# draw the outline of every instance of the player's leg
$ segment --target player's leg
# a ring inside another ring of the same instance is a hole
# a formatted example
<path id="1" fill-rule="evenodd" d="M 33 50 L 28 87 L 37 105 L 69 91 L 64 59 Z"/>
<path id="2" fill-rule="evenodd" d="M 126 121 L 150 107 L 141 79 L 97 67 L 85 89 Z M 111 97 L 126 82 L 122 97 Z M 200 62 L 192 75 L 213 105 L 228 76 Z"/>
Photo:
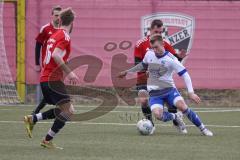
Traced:
<path id="1" fill-rule="evenodd" d="M 154 90 L 149 92 L 150 97 L 149 100 L 149 104 L 152 111 L 154 115 L 157 119 L 162 121 L 165 122 L 173 120 L 176 120 L 180 126 L 181 126 L 185 125 L 183 121 L 182 120 L 182 114 L 176 113 L 172 113 L 163 110 L 163 105 L 166 101 L 168 104 L 168 100 L 167 100 L 169 96 L 172 92 L 172 88 L 167 88 L 163 90 Z"/>
<path id="2" fill-rule="evenodd" d="M 150 108 L 148 104 L 148 96 L 149 98 L 146 85 L 139 85 L 137 86 L 138 94 L 138 98 L 140 99 L 141 107 L 142 112 L 146 119 L 150 120 L 152 123 L 154 127 L 154 125 L 152 117 L 152 113 Z"/>
<path id="3" fill-rule="evenodd" d="M 169 91 L 169 92 L 167 96 L 166 95 L 166 99 L 168 106 L 167 104 L 168 108 L 168 111 L 173 111 L 169 113 L 171 113 L 175 112 L 174 113 L 178 114 L 178 116 L 180 119 L 173 120 L 174 125 L 181 134 L 187 134 L 187 131 L 186 126 L 182 118 L 183 118 L 183 114 L 182 116 L 181 112 L 177 112 L 177 107 L 175 105 L 174 101 L 176 97 L 181 97 L 181 96 L 177 89 L 173 88 Z"/>
<path id="4" fill-rule="evenodd" d="M 164 97 L 156 96 L 151 96 L 149 99 L 149 103 L 152 113 L 154 114 L 155 118 L 161 121 L 165 122 L 173 120 L 177 119 L 176 118 L 176 114 L 167 112 L 168 111 L 164 111 L 163 107 L 164 101 Z"/>
<path id="5" fill-rule="evenodd" d="M 38 98 L 40 98 L 40 102 L 33 111 L 32 114 L 36 114 L 40 112 L 40 110 L 42 110 L 47 104 L 46 100 L 40 95 L 43 95 L 41 84 L 39 84 L 38 86 L 37 84 Z"/>
<path id="6" fill-rule="evenodd" d="M 52 126 L 49 130 L 47 134 L 41 143 L 41 146 L 48 148 L 56 148 L 56 147 L 52 142 L 52 140 L 60 130 L 64 127 L 66 122 L 70 120 L 71 120 L 72 116 L 73 116 L 74 110 L 73 106 L 70 102 L 66 102 L 59 105 L 60 112 L 56 114 L 56 117 Z"/>
<path id="7" fill-rule="evenodd" d="M 57 108 L 53 108 L 55 109 L 51 109 L 42 113 L 38 113 L 30 115 L 24 116 L 24 121 L 26 130 L 29 137 L 32 138 L 32 134 L 33 128 L 37 121 L 49 119 L 53 119 L 55 118 L 55 114 L 53 113 L 57 113 L 59 109 Z M 53 104 L 52 99 L 52 98 L 55 94 L 50 88 L 48 84 L 48 82 L 43 82 L 45 83 L 41 83 L 41 87 L 44 99 L 45 102 L 49 104 Z"/>
<path id="8" fill-rule="evenodd" d="M 168 112 L 173 113 L 177 113 L 177 107 L 175 106 L 171 106 L 168 104 L 167 103 L 168 108 Z M 179 126 L 178 122 L 175 120 L 173 120 L 173 125 L 177 127 Z"/>
<path id="9" fill-rule="evenodd" d="M 183 98 L 180 96 L 176 97 L 173 100 L 174 105 L 191 121 L 196 127 L 198 127 L 203 134 L 204 135 L 208 136 L 212 136 L 213 135 L 211 131 L 208 130 L 202 122 L 200 118 L 194 111 L 189 108 L 188 107 L 185 102 Z"/>
<path id="10" fill-rule="evenodd" d="M 179 117 L 181 116 L 177 113 L 173 114 L 175 113 L 169 113 L 168 111 L 164 111 L 163 109 L 163 105 L 161 104 L 155 104 L 151 106 L 151 109 L 153 113 L 156 118 L 157 119 L 161 121 L 166 122 L 174 120 L 176 120 L 180 125 L 182 121 L 182 117 Z"/>
<path id="11" fill-rule="evenodd" d="M 180 119 L 181 123 L 179 123 L 179 120 L 173 120 L 173 125 L 177 130 L 179 133 L 183 134 L 187 134 L 188 132 L 185 124 L 183 120 L 183 114 L 181 112 L 177 112 L 176 106 L 173 106 L 169 104 L 167 105 L 168 109 L 168 112 L 171 113 L 177 114 Z"/>
<path id="12" fill-rule="evenodd" d="M 51 119 L 55 119 L 57 114 L 61 111 L 60 110 L 59 108 L 53 108 L 51 109 L 50 109 L 44 112 L 35 114 L 32 115 L 32 120 L 34 124 L 38 122 L 38 121 Z"/>
<path id="13" fill-rule="evenodd" d="M 26 130 L 29 137 L 30 138 L 34 137 L 33 136 L 32 134 L 34 126 L 37 122 L 41 120 L 54 119 L 56 114 L 57 113 L 59 112 L 59 108 L 52 108 L 54 109 L 50 109 L 42 113 L 40 113 L 24 116 L 24 121 Z"/>
<path id="14" fill-rule="evenodd" d="M 51 87 L 48 82 L 43 82 L 42 84 L 41 82 L 41 87 L 43 95 L 43 101 L 46 103 L 55 105 L 58 102 L 55 102 L 57 97 L 59 97 L 59 95 L 58 94 L 62 92 L 57 92 L 57 86 L 54 84 L 53 83 Z M 36 113 L 32 115 L 32 119 L 34 124 L 39 121 L 41 120 L 54 119 L 56 114 L 56 113 L 60 113 L 59 108 L 53 108 L 41 113 Z"/>
<path id="15" fill-rule="evenodd" d="M 41 109 L 42 110 L 47 104 L 47 103 L 45 99 L 43 98 L 36 108 L 34 109 L 32 113 L 35 114 L 39 113 Z"/>
<path id="16" fill-rule="evenodd" d="M 182 120 L 182 114 L 176 113 L 171 113 L 167 111 L 164 111 L 163 106 L 164 102 L 166 98 L 164 95 L 164 97 L 160 97 L 154 96 L 156 97 L 150 97 L 149 101 L 151 108 L 152 112 L 156 118 L 157 119 L 161 121 L 166 122 L 175 120 L 177 121 L 179 125 L 183 126 L 185 125 Z"/>
<path id="17" fill-rule="evenodd" d="M 53 104 L 57 106 L 58 107 L 51 111 L 49 109 L 49 113 L 46 113 L 47 116 L 45 117 L 50 118 L 48 117 L 54 118 L 55 115 L 55 119 L 54 122 L 52 126 L 49 130 L 43 141 L 41 142 L 41 146 L 48 148 L 56 148 L 56 146 L 52 144 L 52 140 L 55 135 L 63 128 L 66 122 L 70 120 L 73 114 L 74 109 L 71 103 L 70 102 L 70 98 L 68 94 L 67 93 L 64 83 L 60 81 L 56 81 L 58 82 L 51 82 L 49 85 L 51 95 L 50 97 Z M 44 113 L 42 113 L 43 117 L 44 119 Z"/>

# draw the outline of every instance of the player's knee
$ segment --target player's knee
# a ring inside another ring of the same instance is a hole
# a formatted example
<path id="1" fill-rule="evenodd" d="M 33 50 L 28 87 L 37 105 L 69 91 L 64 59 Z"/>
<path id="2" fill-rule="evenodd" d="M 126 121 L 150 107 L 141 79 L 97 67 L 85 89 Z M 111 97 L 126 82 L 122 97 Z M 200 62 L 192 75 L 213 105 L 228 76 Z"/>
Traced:
<path id="1" fill-rule="evenodd" d="M 140 101 L 142 108 L 147 108 L 148 106 L 148 100 L 146 99 L 144 100 L 142 100 Z"/>
<path id="2" fill-rule="evenodd" d="M 75 110 L 72 104 L 71 103 L 69 110 L 69 112 L 72 116 L 74 114 Z"/>
<path id="3" fill-rule="evenodd" d="M 161 120 L 162 120 L 162 114 L 163 113 L 159 112 L 154 114 L 156 119 Z"/>
<path id="4" fill-rule="evenodd" d="M 152 110 L 152 112 L 154 115 L 156 119 L 161 120 L 162 119 L 163 111 L 161 108 L 156 108 Z"/>
<path id="5" fill-rule="evenodd" d="M 75 111 L 74 107 L 73 106 L 69 101 L 68 103 L 66 103 L 59 106 L 61 107 L 59 107 L 64 114 L 67 115 L 68 118 L 71 118 L 73 115 Z"/>
<path id="6" fill-rule="evenodd" d="M 66 108 L 65 113 L 71 118 L 73 115 L 75 111 L 73 105 L 72 104 Z"/>
<path id="7" fill-rule="evenodd" d="M 184 111 L 187 109 L 187 106 L 184 100 L 178 100 L 176 103 L 177 108 L 181 111 L 183 112 Z"/>
<path id="8" fill-rule="evenodd" d="M 148 99 L 149 95 L 147 91 L 145 90 L 140 90 L 138 93 L 138 99 L 142 106 L 147 106 L 148 102 Z"/>

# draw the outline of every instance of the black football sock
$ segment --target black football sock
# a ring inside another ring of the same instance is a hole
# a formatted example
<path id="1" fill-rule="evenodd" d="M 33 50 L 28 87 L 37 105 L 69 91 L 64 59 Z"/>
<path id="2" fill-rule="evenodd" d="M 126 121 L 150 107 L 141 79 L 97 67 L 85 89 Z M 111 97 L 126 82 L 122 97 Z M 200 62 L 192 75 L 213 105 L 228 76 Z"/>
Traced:
<path id="1" fill-rule="evenodd" d="M 51 109 L 42 113 L 43 120 L 50 119 L 54 119 L 56 116 L 57 115 L 59 114 L 61 110 L 58 108 L 54 108 L 52 109 Z"/>
<path id="2" fill-rule="evenodd" d="M 51 128 L 48 132 L 48 133 L 45 138 L 46 141 L 49 141 L 53 139 L 53 138 L 60 130 L 61 129 L 64 127 L 65 123 L 66 122 L 59 119 L 57 117 L 54 122 L 52 127 Z"/>
<path id="3" fill-rule="evenodd" d="M 54 109 L 50 109 L 42 113 L 34 114 L 33 117 L 33 123 L 35 123 L 39 120 L 38 115 L 42 114 L 41 115 L 41 118 L 42 120 L 53 119 L 57 116 L 56 115 L 60 113 L 60 109 L 58 108 L 52 108 Z"/>
<path id="4" fill-rule="evenodd" d="M 63 115 L 62 117 L 60 113 L 59 115 L 55 120 L 51 128 L 48 132 L 45 138 L 46 141 L 48 141 L 52 140 L 55 135 L 63 128 L 67 120 Z"/>
<path id="5" fill-rule="evenodd" d="M 46 99 L 42 99 L 38 106 L 37 106 L 33 112 L 33 114 L 36 114 L 40 112 L 40 110 L 44 108 L 47 104 L 45 100 Z"/>
<path id="6" fill-rule="evenodd" d="M 144 115 L 146 119 L 150 120 L 152 123 L 154 127 L 154 124 L 152 118 L 152 113 L 150 107 L 147 105 L 142 105 L 141 108 Z"/>
<path id="7" fill-rule="evenodd" d="M 176 107 L 172 108 L 168 108 L 168 112 L 173 113 L 177 113 L 177 111 Z M 175 120 L 173 120 L 173 124 L 176 126 L 178 126 L 178 122 Z"/>

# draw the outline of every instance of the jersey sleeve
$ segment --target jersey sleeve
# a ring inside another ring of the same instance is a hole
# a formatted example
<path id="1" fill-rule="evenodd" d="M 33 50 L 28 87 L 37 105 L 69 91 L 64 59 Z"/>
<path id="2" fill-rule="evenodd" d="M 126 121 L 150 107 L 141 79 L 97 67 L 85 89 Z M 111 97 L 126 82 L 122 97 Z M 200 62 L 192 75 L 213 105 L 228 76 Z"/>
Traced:
<path id="1" fill-rule="evenodd" d="M 173 54 L 174 55 L 176 55 L 176 51 L 175 50 L 170 44 L 165 41 L 164 42 L 164 46 L 165 50 L 166 50 Z"/>
<path id="2" fill-rule="evenodd" d="M 178 60 L 178 58 L 172 54 L 173 53 L 168 52 L 168 56 L 174 60 Z"/>
<path id="3" fill-rule="evenodd" d="M 171 62 L 170 62 L 173 69 L 173 70 L 177 72 L 179 76 L 185 75 L 183 74 L 187 72 L 187 71 L 185 67 L 177 60 L 171 60 Z"/>
<path id="4" fill-rule="evenodd" d="M 143 59 L 144 57 L 143 56 L 141 44 L 136 43 L 138 44 L 135 45 L 134 52 L 134 57 L 137 58 Z"/>
<path id="5" fill-rule="evenodd" d="M 69 41 L 63 40 L 62 40 L 57 43 L 55 48 L 60 48 L 58 49 L 65 50 L 66 49 L 69 43 Z"/>
<path id="6" fill-rule="evenodd" d="M 142 61 L 143 63 L 147 65 L 148 63 L 148 59 L 150 52 L 148 50 L 144 57 Z"/>
<path id="7" fill-rule="evenodd" d="M 39 33 L 35 39 L 36 41 L 42 44 L 44 43 L 46 35 L 45 28 L 46 27 L 43 27 L 41 28 Z"/>

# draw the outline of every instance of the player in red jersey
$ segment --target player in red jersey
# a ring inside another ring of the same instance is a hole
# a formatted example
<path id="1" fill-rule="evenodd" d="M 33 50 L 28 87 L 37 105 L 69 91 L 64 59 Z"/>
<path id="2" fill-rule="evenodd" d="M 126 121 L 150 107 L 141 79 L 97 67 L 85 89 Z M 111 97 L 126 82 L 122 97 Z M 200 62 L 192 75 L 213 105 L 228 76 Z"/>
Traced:
<path id="1" fill-rule="evenodd" d="M 63 71 L 67 74 L 70 81 L 75 84 L 78 80 L 78 78 L 70 69 L 66 64 L 70 54 L 71 45 L 69 33 L 72 31 L 74 17 L 74 13 L 70 7 L 61 11 L 59 17 L 60 28 L 51 36 L 47 42 L 47 46 L 46 55 L 44 59 L 43 66 L 41 73 L 41 79 L 40 77 L 41 87 L 44 98 L 48 104 L 52 104 L 58 106 L 45 112 L 26 116 L 24 117 L 24 121 L 26 126 L 27 132 L 29 137 L 32 137 L 32 126 L 40 120 L 52 119 L 56 118 L 51 128 L 48 132 L 46 136 L 41 143 L 41 146 L 48 148 L 57 148 L 52 142 L 53 137 L 64 127 L 66 121 L 70 120 L 73 115 L 74 109 L 66 90 L 65 86 L 63 82 Z"/>
<path id="2" fill-rule="evenodd" d="M 59 14 L 62 9 L 60 6 L 56 6 L 52 8 L 52 21 L 49 23 L 41 27 L 40 32 L 37 36 L 36 38 L 35 53 L 35 62 L 36 68 L 34 69 L 38 72 L 41 71 L 41 66 L 43 65 L 43 61 L 45 57 L 47 44 L 47 41 L 51 35 L 53 35 L 57 30 L 59 23 Z M 43 98 L 36 108 L 34 110 L 32 113 L 35 114 L 39 113 L 42 108 L 44 108 L 45 105 L 46 107 L 46 102 Z M 41 59 L 41 64 L 40 62 Z"/>
<path id="3" fill-rule="evenodd" d="M 151 35 L 158 33 L 161 34 L 163 31 L 163 23 L 161 20 L 157 19 L 156 19 L 152 21 L 150 28 L 150 35 L 138 41 L 135 47 L 134 52 L 135 65 L 136 65 L 142 61 L 146 53 L 150 48 L 150 42 L 149 40 Z M 142 111 L 145 117 L 150 120 L 154 124 L 152 120 L 152 114 L 149 106 L 148 105 L 147 94 L 146 89 L 147 91 L 147 76 L 146 72 L 138 72 L 137 77 L 137 85 L 138 95 L 140 99 Z M 184 50 L 180 50 L 182 51 L 178 54 L 176 54 L 176 52 L 172 46 L 165 41 L 164 42 L 164 48 L 171 53 L 176 57 L 177 57 L 180 62 L 186 55 L 186 51 Z M 169 112 L 171 112 L 176 113 L 177 111 L 176 107 L 172 107 L 174 108 L 168 108 Z M 173 124 L 179 129 L 178 124 L 176 121 L 173 121 Z M 182 133 L 188 132 L 186 130 L 178 130 Z M 154 131 L 153 129 L 153 131 L 152 134 Z"/>

